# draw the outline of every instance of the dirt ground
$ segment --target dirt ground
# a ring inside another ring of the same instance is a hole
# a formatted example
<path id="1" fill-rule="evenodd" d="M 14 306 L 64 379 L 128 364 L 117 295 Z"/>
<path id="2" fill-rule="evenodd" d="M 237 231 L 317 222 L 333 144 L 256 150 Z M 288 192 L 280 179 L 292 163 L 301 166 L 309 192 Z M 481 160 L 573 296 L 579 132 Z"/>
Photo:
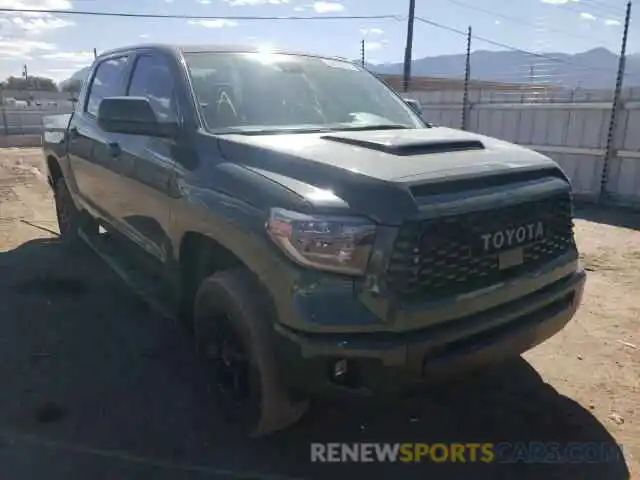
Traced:
<path id="1" fill-rule="evenodd" d="M 476 478 L 568 479 L 640 479 L 640 297 L 640 223 L 640 215 L 593 209 L 578 209 L 577 236 L 589 277 L 583 305 L 575 319 L 562 333 L 525 355 L 525 359 L 389 409 L 359 405 L 315 405 L 303 423 L 264 442 L 247 442 L 223 427 L 202 391 L 202 375 L 178 326 L 151 313 L 92 253 L 71 256 L 59 246 L 51 196 L 38 169 L 40 154 L 36 149 L 0 150 L 0 475 L 2 479 L 148 478 L 316 478 L 349 476 L 355 473 L 400 474 L 404 477 L 455 479 L 470 473 Z M 309 444 L 317 441 L 334 442 L 396 441 L 443 442 L 497 441 L 614 442 L 621 445 L 625 460 L 597 464 L 498 465 L 422 464 L 414 467 L 394 465 L 318 465 L 309 462 Z"/>

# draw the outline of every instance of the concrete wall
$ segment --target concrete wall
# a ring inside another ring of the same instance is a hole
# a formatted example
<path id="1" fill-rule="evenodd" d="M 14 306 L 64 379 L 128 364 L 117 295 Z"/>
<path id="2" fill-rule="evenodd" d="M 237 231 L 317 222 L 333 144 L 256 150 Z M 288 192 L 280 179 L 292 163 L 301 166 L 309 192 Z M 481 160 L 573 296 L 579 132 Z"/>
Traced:
<path id="1" fill-rule="evenodd" d="M 523 145 L 547 155 L 556 160 L 571 179 L 576 195 L 588 199 L 596 199 L 599 195 L 612 106 L 613 93 L 609 91 L 585 91 L 560 92 L 551 97 L 542 98 L 518 92 L 470 92 L 467 126 L 469 130 Z M 614 134 L 614 146 L 615 154 L 609 166 L 609 172 L 605 192 L 614 202 L 636 206 L 640 206 L 640 89 L 626 89 L 623 94 L 617 128 Z M 425 119 L 439 125 L 462 128 L 462 92 L 456 91 L 444 92 L 414 92 L 407 95 L 422 101 Z"/>
<path id="2" fill-rule="evenodd" d="M 29 107 L 0 107 L 0 136 L 25 135 L 41 134 L 43 130 L 42 117 L 49 115 L 70 113 L 74 105 L 70 102 L 66 102 L 53 106 L 46 106 L 39 107 L 34 105 Z"/>

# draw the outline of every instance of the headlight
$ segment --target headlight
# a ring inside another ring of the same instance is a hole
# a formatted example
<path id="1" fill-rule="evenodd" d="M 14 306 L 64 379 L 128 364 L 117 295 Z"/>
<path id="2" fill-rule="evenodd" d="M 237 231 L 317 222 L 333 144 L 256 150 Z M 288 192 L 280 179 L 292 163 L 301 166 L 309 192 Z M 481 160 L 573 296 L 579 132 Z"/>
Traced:
<path id="1" fill-rule="evenodd" d="M 304 266 L 349 275 L 361 275 L 365 272 L 372 249 L 376 230 L 375 224 L 361 217 L 309 215 L 272 207 L 266 226 L 268 233 L 275 243 L 294 261 Z"/>

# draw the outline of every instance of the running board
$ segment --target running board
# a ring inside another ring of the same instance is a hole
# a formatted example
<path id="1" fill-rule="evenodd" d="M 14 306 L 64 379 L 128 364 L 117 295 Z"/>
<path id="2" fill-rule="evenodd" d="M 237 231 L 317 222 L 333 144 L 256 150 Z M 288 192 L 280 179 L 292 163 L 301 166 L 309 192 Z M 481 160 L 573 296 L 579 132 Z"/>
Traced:
<path id="1" fill-rule="evenodd" d="M 78 235 L 133 291 L 137 295 L 156 313 L 166 318 L 173 320 L 177 319 L 176 310 L 175 305 L 169 302 L 163 302 L 161 299 L 168 297 L 166 293 L 166 287 L 156 280 L 152 279 L 140 272 L 140 269 L 124 259 L 124 255 L 119 254 L 118 248 L 113 241 L 109 239 L 107 233 L 100 233 L 89 236 L 79 228 Z"/>

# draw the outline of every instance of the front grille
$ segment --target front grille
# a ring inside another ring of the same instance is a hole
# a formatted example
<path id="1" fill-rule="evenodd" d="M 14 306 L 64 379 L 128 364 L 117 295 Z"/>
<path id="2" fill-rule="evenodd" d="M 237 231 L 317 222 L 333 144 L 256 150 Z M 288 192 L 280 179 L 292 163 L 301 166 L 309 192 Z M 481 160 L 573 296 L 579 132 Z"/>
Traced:
<path id="1" fill-rule="evenodd" d="M 401 225 L 387 271 L 389 287 L 405 300 L 426 300 L 439 299 L 483 288 L 535 270 L 546 263 L 575 248 L 573 229 L 571 198 L 568 193 L 533 201 L 520 203 L 494 209 L 407 223 Z M 542 220 L 545 226 L 545 237 L 537 241 L 522 246 L 522 263 L 513 267 L 501 269 L 499 263 L 499 253 L 485 253 L 483 249 L 478 249 L 483 234 L 511 229 Z"/>

